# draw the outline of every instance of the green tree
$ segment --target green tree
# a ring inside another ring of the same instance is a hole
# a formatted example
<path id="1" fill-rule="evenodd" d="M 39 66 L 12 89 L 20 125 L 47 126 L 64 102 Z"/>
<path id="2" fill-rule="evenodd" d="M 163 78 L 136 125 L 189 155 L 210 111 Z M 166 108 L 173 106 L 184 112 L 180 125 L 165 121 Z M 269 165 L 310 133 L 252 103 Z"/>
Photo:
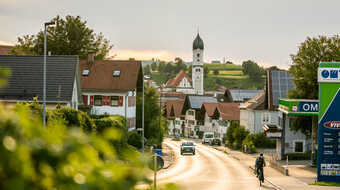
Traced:
<path id="1" fill-rule="evenodd" d="M 1 87 L 5 85 L 6 85 L 6 81 L 8 80 L 6 80 L 10 75 L 11 73 L 9 69 L 1 67 L 0 68 L 0 87 Z"/>
<path id="2" fill-rule="evenodd" d="M 249 60 L 248 61 L 244 61 L 242 64 L 242 70 L 244 74 L 249 76 L 250 79 L 255 80 L 260 80 L 264 71 L 261 67 L 259 67 L 257 63 L 253 61 Z"/>
<path id="3" fill-rule="evenodd" d="M 93 29 L 91 29 L 87 26 L 87 22 L 82 20 L 80 16 L 66 16 L 65 19 L 61 18 L 59 15 L 52 19 L 52 20 L 56 22 L 56 26 L 52 27 L 48 27 L 47 32 L 47 51 L 49 51 L 54 55 L 78 55 L 81 59 L 85 59 L 90 51 L 95 53 L 95 59 L 104 59 L 112 48 L 113 47 L 110 43 L 110 41 L 105 38 L 102 33 L 96 34 Z M 43 48 L 44 38 L 43 31 L 41 31 L 36 34 L 30 35 L 25 35 L 22 37 L 18 37 L 17 43 L 14 47 L 11 52 L 12 54 L 43 55 Z"/>
<path id="4" fill-rule="evenodd" d="M 158 66 L 158 71 L 161 73 L 163 73 L 166 65 L 164 61 L 160 61 L 159 65 Z"/>
<path id="5" fill-rule="evenodd" d="M 175 60 L 175 68 L 174 70 L 176 71 L 174 71 L 176 74 L 180 72 L 181 71 L 186 71 L 186 65 L 184 64 L 182 59 L 178 57 L 176 57 Z"/>
<path id="6" fill-rule="evenodd" d="M 155 90 L 157 89 L 147 86 L 145 86 L 144 105 L 144 128 L 145 130 L 144 134 L 148 141 L 147 143 L 151 145 L 151 144 L 155 144 L 159 146 L 160 146 L 162 141 L 163 141 L 163 135 L 165 134 L 166 130 L 166 121 L 163 116 L 160 118 L 161 115 L 160 110 L 161 110 L 159 104 L 159 93 Z M 138 96 L 137 107 L 137 115 L 141 116 L 142 108 L 142 103 L 141 96 Z M 141 128 L 141 117 L 136 117 L 137 123 L 137 128 Z M 158 125 L 161 124 L 161 126 Z M 161 118 L 161 123 L 160 121 Z"/>
<path id="7" fill-rule="evenodd" d="M 292 55 L 291 56 L 293 63 L 289 70 L 290 74 L 294 77 L 293 81 L 296 87 L 294 90 L 288 91 L 289 98 L 312 99 L 318 99 L 318 91 L 317 72 L 319 65 L 320 61 L 340 61 L 340 36 L 338 35 L 329 37 L 325 36 L 320 36 L 312 38 L 309 37 L 302 43 L 300 45 L 297 53 Z M 312 131 L 312 139 L 315 146 L 317 143 L 317 117 L 307 118 L 309 117 L 299 117 L 293 119 L 292 122 L 291 129 L 296 131 L 300 131 L 307 135 L 311 135 L 309 131 Z"/>
<path id="8" fill-rule="evenodd" d="M 150 75 L 151 74 L 151 70 L 150 65 L 146 65 L 144 68 L 143 73 L 144 71 L 144 75 Z"/>
<path id="9" fill-rule="evenodd" d="M 209 73 L 209 71 L 210 71 L 208 66 L 207 65 L 203 65 L 204 71 L 204 77 L 206 78 Z"/>
<path id="10" fill-rule="evenodd" d="M 318 93 L 317 70 L 321 61 L 340 61 L 340 35 L 336 35 L 331 37 L 321 36 L 313 38 L 307 37 L 307 39 L 302 43 L 300 45 L 297 53 L 290 56 L 292 57 L 293 64 L 288 71 L 295 77 L 293 81 L 296 87 L 296 89 L 290 91 L 289 97 L 292 98 L 318 99 Z"/>
<path id="11" fill-rule="evenodd" d="M 156 71 L 157 69 L 157 63 L 156 62 L 152 62 L 151 67 L 152 71 Z"/>

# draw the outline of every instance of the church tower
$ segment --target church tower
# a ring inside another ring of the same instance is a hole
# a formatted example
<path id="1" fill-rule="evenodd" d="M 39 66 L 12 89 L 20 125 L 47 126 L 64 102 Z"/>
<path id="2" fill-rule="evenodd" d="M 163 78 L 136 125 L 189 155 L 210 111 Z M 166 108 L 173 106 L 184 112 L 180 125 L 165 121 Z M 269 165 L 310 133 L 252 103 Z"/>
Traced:
<path id="1" fill-rule="evenodd" d="M 193 43 L 193 53 L 192 72 L 192 76 L 193 86 L 195 94 L 202 95 L 204 94 L 203 82 L 204 80 L 204 71 L 203 64 L 204 64 L 203 60 L 204 44 L 202 39 L 200 38 L 199 33 L 198 33 Z"/>

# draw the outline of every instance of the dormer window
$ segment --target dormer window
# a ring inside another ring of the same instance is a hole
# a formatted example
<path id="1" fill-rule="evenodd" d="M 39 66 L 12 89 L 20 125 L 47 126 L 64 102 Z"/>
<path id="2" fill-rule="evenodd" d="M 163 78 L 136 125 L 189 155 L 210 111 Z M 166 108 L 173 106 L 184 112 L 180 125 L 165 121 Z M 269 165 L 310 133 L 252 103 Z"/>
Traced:
<path id="1" fill-rule="evenodd" d="M 117 70 L 113 71 L 113 77 L 119 77 L 120 75 L 120 70 Z"/>
<path id="2" fill-rule="evenodd" d="M 89 72 L 89 70 L 83 70 L 82 75 L 83 76 L 88 76 Z"/>

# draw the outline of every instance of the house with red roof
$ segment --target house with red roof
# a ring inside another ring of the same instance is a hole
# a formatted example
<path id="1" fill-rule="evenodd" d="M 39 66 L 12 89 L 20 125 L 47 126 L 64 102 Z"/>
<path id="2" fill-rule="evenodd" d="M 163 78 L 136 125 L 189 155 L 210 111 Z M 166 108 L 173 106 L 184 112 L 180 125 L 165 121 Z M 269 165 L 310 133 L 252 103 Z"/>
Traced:
<path id="1" fill-rule="evenodd" d="M 204 122 L 203 127 L 202 125 L 201 131 L 206 132 L 214 132 L 214 136 L 218 138 L 222 138 L 226 136 L 227 129 L 230 125 L 232 121 L 238 121 L 240 120 L 240 116 L 239 103 L 233 103 L 209 102 L 205 102 L 204 104 L 203 102 L 199 115 L 199 120 L 203 120 Z"/>
<path id="2" fill-rule="evenodd" d="M 183 71 L 182 71 L 176 75 L 176 77 L 169 79 L 165 84 L 164 91 L 179 92 L 181 92 L 185 94 L 195 94 L 195 92 L 192 86 L 192 79 Z"/>
<path id="3" fill-rule="evenodd" d="M 94 55 L 89 53 L 88 60 L 80 60 L 80 65 L 82 77 L 81 76 L 82 84 L 82 93 L 84 105 L 90 107 L 91 113 L 98 115 L 108 114 L 109 115 L 120 115 L 126 117 L 128 122 L 127 123 L 129 130 L 132 130 L 136 128 L 136 115 L 137 117 L 136 104 L 137 94 L 142 93 L 143 79 L 142 69 L 140 61 L 130 60 L 123 61 L 113 60 L 94 60 Z"/>
<path id="4" fill-rule="evenodd" d="M 184 100 L 168 100 L 166 103 L 166 112 L 165 114 L 168 121 L 168 129 L 169 135 L 174 135 L 178 134 L 178 135 L 182 134 L 184 126 L 184 121 L 185 123 L 184 117 L 181 113 L 184 102 Z"/>

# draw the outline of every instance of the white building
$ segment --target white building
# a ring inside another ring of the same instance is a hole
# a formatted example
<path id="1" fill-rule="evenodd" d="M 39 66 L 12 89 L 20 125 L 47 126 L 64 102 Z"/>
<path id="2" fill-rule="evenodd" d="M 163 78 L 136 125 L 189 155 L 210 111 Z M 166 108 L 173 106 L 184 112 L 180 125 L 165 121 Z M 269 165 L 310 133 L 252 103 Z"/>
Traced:
<path id="1" fill-rule="evenodd" d="M 181 135 L 183 131 L 184 125 L 184 118 L 181 113 L 184 102 L 184 100 L 170 100 L 166 102 L 166 115 L 168 122 L 168 129 L 169 135 L 177 135 L 175 134 Z"/>
<path id="2" fill-rule="evenodd" d="M 264 132 L 263 126 L 266 125 L 277 125 L 278 121 L 279 111 L 274 111 L 268 110 L 266 106 L 265 105 L 265 93 L 262 91 L 253 98 L 240 105 L 240 125 L 244 126 L 249 132 L 253 133 L 257 133 Z"/>
<path id="3" fill-rule="evenodd" d="M 198 132 L 203 130 L 204 124 L 204 122 L 198 118 L 201 118 L 200 113 L 201 108 L 203 104 L 203 103 L 210 102 L 217 102 L 216 98 L 205 96 L 187 96 L 184 102 L 181 114 L 185 116 L 184 135 L 190 137 L 198 137 Z"/>
<path id="4" fill-rule="evenodd" d="M 220 103 L 208 102 L 203 104 L 200 113 L 200 114 L 202 120 L 204 116 L 204 126 L 202 129 L 203 132 L 214 132 L 214 136 L 220 138 L 221 138 L 225 137 L 227 130 L 227 129 L 230 125 L 232 121 L 239 121 L 240 119 L 239 103 Z"/>
<path id="5" fill-rule="evenodd" d="M 198 33 L 193 43 L 193 52 L 192 73 L 192 78 L 191 78 L 186 74 L 182 71 L 174 78 L 168 80 L 165 85 L 165 90 L 167 91 L 171 91 L 182 92 L 186 94 L 192 94 L 203 95 L 204 93 L 204 70 L 203 66 L 204 62 L 203 60 L 204 46 L 203 40 L 200 37 Z"/>
<path id="6" fill-rule="evenodd" d="M 90 55 L 88 60 L 84 60 L 80 62 L 82 75 L 82 89 L 83 101 L 85 105 L 91 106 L 91 113 L 99 115 L 107 114 L 110 115 L 120 115 L 127 118 L 129 131 L 136 128 L 136 97 L 138 92 L 141 92 L 142 88 L 143 77 L 141 65 L 140 61 L 128 60 L 130 61 L 112 61 L 102 60 L 94 61 Z"/>

